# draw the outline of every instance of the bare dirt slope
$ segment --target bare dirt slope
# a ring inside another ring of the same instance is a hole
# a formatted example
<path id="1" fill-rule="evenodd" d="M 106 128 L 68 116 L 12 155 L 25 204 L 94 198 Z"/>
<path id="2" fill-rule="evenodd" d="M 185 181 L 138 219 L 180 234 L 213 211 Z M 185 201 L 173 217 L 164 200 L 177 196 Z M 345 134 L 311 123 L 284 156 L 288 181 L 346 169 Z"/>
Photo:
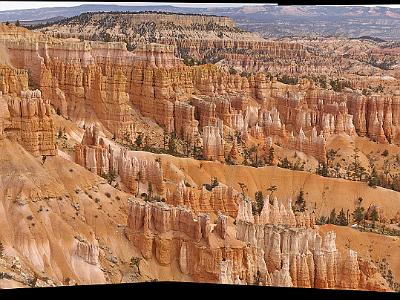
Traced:
<path id="1" fill-rule="evenodd" d="M 38 277 L 48 277 L 57 285 L 75 282 L 81 284 L 89 284 L 110 282 L 115 283 L 149 280 L 156 277 L 160 280 L 175 279 L 173 269 L 160 267 L 154 260 L 141 261 L 139 275 L 133 271 L 129 263 L 132 257 L 141 257 L 140 253 L 126 238 L 123 231 L 127 218 L 128 194 L 118 191 L 108 184 L 102 178 L 71 162 L 60 157 L 48 157 L 43 165 L 40 158 L 35 158 L 28 153 L 17 143 L 5 139 L 0 141 L 2 152 L 0 159 L 0 183 L 3 193 L 0 197 L 0 240 L 4 247 L 4 257 L 9 260 L 11 256 L 18 258 L 25 272 L 34 274 Z M 0 284 L 10 287 L 9 281 L 13 282 L 12 286 L 25 285 L 17 280 L 3 278 Z M 99 250 L 99 262 L 93 262 L 95 252 Z M 7 269 L 7 264 L 3 261 L 0 265 Z M 176 280 L 186 280 L 178 276 Z"/>

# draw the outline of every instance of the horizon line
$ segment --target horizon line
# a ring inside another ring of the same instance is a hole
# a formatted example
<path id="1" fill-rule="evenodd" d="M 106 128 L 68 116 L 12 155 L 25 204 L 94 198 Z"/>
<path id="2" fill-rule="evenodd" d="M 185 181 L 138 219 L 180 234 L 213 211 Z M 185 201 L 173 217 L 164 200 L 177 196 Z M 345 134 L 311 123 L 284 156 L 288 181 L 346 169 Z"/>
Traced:
<path id="1" fill-rule="evenodd" d="M 0 1 L 1 7 L 0 12 L 6 12 L 17 11 L 32 10 L 48 8 L 72 8 L 87 5 L 97 5 L 101 6 L 104 5 L 121 6 L 119 7 L 128 6 L 170 6 L 180 8 L 238 8 L 248 6 L 266 6 L 268 5 L 275 6 L 279 3 L 226 3 L 222 2 L 218 3 L 209 3 L 163 2 L 109 2 L 105 1 L 93 2 L 82 1 L 66 2 L 62 3 L 58 2 L 48 1 Z M 366 4 L 364 5 L 360 4 L 338 5 L 310 5 L 312 4 L 303 6 L 326 6 L 335 7 L 339 6 L 354 7 L 377 7 L 400 8 L 400 4 L 382 4 L 370 5 Z M 304 5 L 296 5 L 300 7 Z M 37 3 L 40 6 L 36 6 Z M 2 9 L 3 6 L 6 9 Z"/>

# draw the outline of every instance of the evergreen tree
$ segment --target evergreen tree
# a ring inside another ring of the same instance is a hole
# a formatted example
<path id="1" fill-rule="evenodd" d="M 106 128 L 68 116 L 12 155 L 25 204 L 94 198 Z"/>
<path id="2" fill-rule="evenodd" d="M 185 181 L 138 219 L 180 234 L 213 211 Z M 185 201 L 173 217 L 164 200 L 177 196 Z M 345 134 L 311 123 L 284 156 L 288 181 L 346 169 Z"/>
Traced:
<path id="1" fill-rule="evenodd" d="M 357 180 L 362 181 L 363 178 L 367 175 L 366 170 L 361 164 L 359 160 L 359 156 L 360 157 L 358 153 L 360 151 L 357 149 L 355 149 L 355 152 L 352 156 L 354 160 L 349 166 L 349 168 L 348 172 L 351 176 L 353 180 Z"/>
<path id="2" fill-rule="evenodd" d="M 272 199 L 273 192 L 277 190 L 277 186 L 276 185 L 272 185 L 266 190 L 272 192 L 270 193 L 269 202 L 271 204 L 273 204 L 273 197 Z"/>
<path id="3" fill-rule="evenodd" d="M 304 191 L 302 190 L 301 189 L 293 207 L 294 212 L 304 212 L 306 208 L 306 202 L 304 196 Z"/>
<path id="4" fill-rule="evenodd" d="M 15 26 L 19 27 L 21 25 L 19 20 L 17 20 L 15 24 Z"/>
<path id="5" fill-rule="evenodd" d="M 325 216 L 321 216 L 317 221 L 317 223 L 316 221 L 317 225 L 322 225 L 326 224 L 328 220 L 327 219 Z"/>
<path id="6" fill-rule="evenodd" d="M 336 157 L 338 151 L 336 151 L 333 149 L 329 149 L 326 154 L 327 164 L 328 166 L 332 166 L 334 158 Z"/>
<path id="7" fill-rule="evenodd" d="M 171 154 L 175 154 L 177 152 L 176 139 L 175 135 L 173 133 L 169 139 L 168 144 L 168 152 Z"/>
<path id="8" fill-rule="evenodd" d="M 246 196 L 245 192 L 247 191 L 247 187 L 244 183 L 240 182 L 238 183 L 239 185 L 241 190 L 241 194 L 244 200 L 246 197 Z"/>
<path id="9" fill-rule="evenodd" d="M 109 184 L 110 184 L 117 178 L 117 174 L 116 174 L 115 170 L 111 170 L 107 173 L 102 174 L 102 177 L 106 179 L 108 183 Z"/>
<path id="10" fill-rule="evenodd" d="M 338 225 L 342 226 L 346 226 L 348 225 L 348 221 L 344 211 L 343 208 L 342 208 L 337 218 L 336 223 Z"/>
<path id="11" fill-rule="evenodd" d="M 211 180 L 211 187 L 213 188 L 219 185 L 219 183 L 217 177 L 212 177 Z"/>
<path id="12" fill-rule="evenodd" d="M 375 167 L 374 167 L 369 177 L 368 184 L 369 186 L 374 187 L 379 186 L 380 184 L 380 180 L 379 178 L 376 170 Z"/>
<path id="13" fill-rule="evenodd" d="M 336 213 L 335 208 L 333 209 L 332 210 L 330 214 L 329 221 L 328 223 L 331 224 L 336 224 Z"/>
<path id="14" fill-rule="evenodd" d="M 278 166 L 282 168 L 291 169 L 292 167 L 292 165 L 286 156 L 282 161 L 281 160 L 279 164 L 278 162 Z"/>
<path id="15" fill-rule="evenodd" d="M 3 251 L 4 253 L 4 247 L 2 242 L 0 242 L 0 257 L 2 258 L 4 254 Z"/>
<path id="16" fill-rule="evenodd" d="M 323 162 L 324 163 L 319 163 L 318 167 L 316 171 L 317 174 L 322 176 L 324 177 L 328 177 L 328 169 L 327 164 Z"/>
<path id="17" fill-rule="evenodd" d="M 263 208 L 264 204 L 264 197 L 262 191 L 257 191 L 255 194 L 255 198 L 257 206 L 257 212 L 260 216 L 260 214 Z"/>
<path id="18" fill-rule="evenodd" d="M 379 217 L 378 212 L 376 208 L 377 207 L 373 207 L 371 213 L 371 219 L 373 222 L 372 227 L 375 228 L 375 223 L 378 219 Z"/>
<path id="19" fill-rule="evenodd" d="M 273 165 L 274 160 L 275 156 L 274 152 L 275 152 L 274 148 L 272 147 L 269 148 L 268 157 L 268 162 L 267 160 L 268 165 Z"/>
<path id="20" fill-rule="evenodd" d="M 141 131 L 136 138 L 135 141 L 135 143 L 137 147 L 141 148 L 143 144 L 143 134 Z"/>
<path id="21" fill-rule="evenodd" d="M 355 209 L 353 213 L 353 217 L 354 221 L 358 224 L 356 225 L 359 226 L 360 222 L 364 220 L 365 210 L 363 206 L 358 205 Z"/>

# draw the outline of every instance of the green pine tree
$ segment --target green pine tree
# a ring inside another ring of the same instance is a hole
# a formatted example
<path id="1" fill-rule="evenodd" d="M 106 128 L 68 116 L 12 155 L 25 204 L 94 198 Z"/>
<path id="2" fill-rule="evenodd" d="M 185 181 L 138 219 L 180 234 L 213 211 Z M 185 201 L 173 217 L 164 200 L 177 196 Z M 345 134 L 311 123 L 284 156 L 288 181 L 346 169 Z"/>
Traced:
<path id="1" fill-rule="evenodd" d="M 376 170 L 375 167 L 374 167 L 369 177 L 368 181 L 368 185 L 372 187 L 375 187 L 380 185 L 380 180 L 379 178 Z"/>
<path id="2" fill-rule="evenodd" d="M 336 213 L 335 208 L 333 208 L 330 214 L 329 221 L 328 223 L 332 224 L 336 224 Z"/>
<path id="3" fill-rule="evenodd" d="M 275 151 L 273 147 L 270 147 L 269 150 L 268 155 L 268 159 L 267 161 L 268 165 L 273 165 L 274 160 L 275 156 L 274 151 L 275 153 Z"/>
<path id="4" fill-rule="evenodd" d="M 260 216 L 260 214 L 263 208 L 264 204 L 264 197 L 262 191 L 257 191 L 255 194 L 255 198 L 257 206 L 257 212 Z"/>
<path id="5" fill-rule="evenodd" d="M 343 208 L 342 208 L 336 220 L 336 224 L 342 226 L 346 226 L 348 225 L 348 221 Z"/>
<path id="6" fill-rule="evenodd" d="M 364 207 L 360 206 L 357 206 L 353 212 L 353 217 L 354 221 L 357 223 L 357 227 L 364 219 L 365 213 L 365 211 Z"/>
<path id="7" fill-rule="evenodd" d="M 373 207 L 371 213 L 371 219 L 373 222 L 372 227 L 375 228 L 375 224 L 379 217 L 378 212 L 376 208 L 377 207 Z"/>
<path id="8" fill-rule="evenodd" d="M 306 202 L 304 196 L 304 191 L 302 190 L 301 189 L 293 207 L 293 211 L 296 212 L 304 212 L 306 208 Z"/>

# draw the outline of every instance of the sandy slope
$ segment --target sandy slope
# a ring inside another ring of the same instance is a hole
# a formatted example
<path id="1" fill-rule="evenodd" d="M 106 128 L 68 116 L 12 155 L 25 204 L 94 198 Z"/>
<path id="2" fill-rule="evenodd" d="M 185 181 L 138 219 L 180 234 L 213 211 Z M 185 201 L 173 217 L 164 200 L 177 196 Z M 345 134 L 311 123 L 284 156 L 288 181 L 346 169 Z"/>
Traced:
<path id="1" fill-rule="evenodd" d="M 139 251 L 127 240 L 123 231 L 127 218 L 127 200 L 131 195 L 118 191 L 106 183 L 102 178 L 71 162 L 60 157 L 48 157 L 43 166 L 40 158 L 35 158 L 14 142 L 5 139 L 0 141 L 2 152 L 0 159 L 0 190 L 4 193 L 0 195 L 0 240 L 5 248 L 4 255 L 14 256 L 20 259 L 23 268 L 34 270 L 38 276 L 48 276 L 57 284 L 62 284 L 67 277 L 82 284 L 145 280 L 153 278 L 185 280 L 185 278 L 173 271 L 176 265 L 171 268 L 161 268 L 155 260 L 143 261 L 140 266 L 142 277 L 134 279 L 129 264 L 131 258 L 141 256 Z M 99 263 L 95 265 L 88 263 L 75 253 L 78 240 L 84 241 L 99 248 Z M 113 263 L 113 256 L 117 262 Z"/>
<path id="2" fill-rule="evenodd" d="M 400 282 L 400 238 L 396 237 L 367 232 L 361 232 L 355 229 L 348 227 L 330 225 L 321 226 L 320 231 L 322 233 L 333 230 L 336 234 L 336 245 L 339 250 L 344 250 L 347 248 L 344 246 L 350 242 L 351 249 L 357 251 L 359 255 L 365 258 L 371 257 L 374 262 L 386 258 L 394 275 L 395 281 Z"/>
<path id="3" fill-rule="evenodd" d="M 278 188 L 274 195 L 281 199 L 285 199 L 289 197 L 295 198 L 302 188 L 305 193 L 305 198 L 310 207 L 314 207 L 315 201 L 317 206 L 316 211 L 317 215 L 327 215 L 332 208 L 341 209 L 341 208 L 354 210 L 354 201 L 359 197 L 363 197 L 364 200 L 363 205 L 367 207 L 371 204 L 376 204 L 382 207 L 386 212 L 388 217 L 392 217 L 396 212 L 400 210 L 400 193 L 379 187 L 375 188 L 369 187 L 366 183 L 349 181 L 348 180 L 333 178 L 327 178 L 306 172 L 300 171 L 293 171 L 277 167 L 268 167 L 257 168 L 242 166 L 231 166 L 222 164 L 218 162 L 202 161 L 196 161 L 192 159 L 180 158 L 173 157 L 166 155 L 161 155 L 166 177 L 177 179 L 182 179 L 186 178 L 193 181 L 198 185 L 205 183 L 209 183 L 212 176 L 217 177 L 219 181 L 225 184 L 233 186 L 236 190 L 240 191 L 239 182 L 244 182 L 247 186 L 249 195 L 252 197 L 257 190 L 261 190 L 266 194 L 270 194 L 265 190 L 272 185 L 276 185 Z"/>

